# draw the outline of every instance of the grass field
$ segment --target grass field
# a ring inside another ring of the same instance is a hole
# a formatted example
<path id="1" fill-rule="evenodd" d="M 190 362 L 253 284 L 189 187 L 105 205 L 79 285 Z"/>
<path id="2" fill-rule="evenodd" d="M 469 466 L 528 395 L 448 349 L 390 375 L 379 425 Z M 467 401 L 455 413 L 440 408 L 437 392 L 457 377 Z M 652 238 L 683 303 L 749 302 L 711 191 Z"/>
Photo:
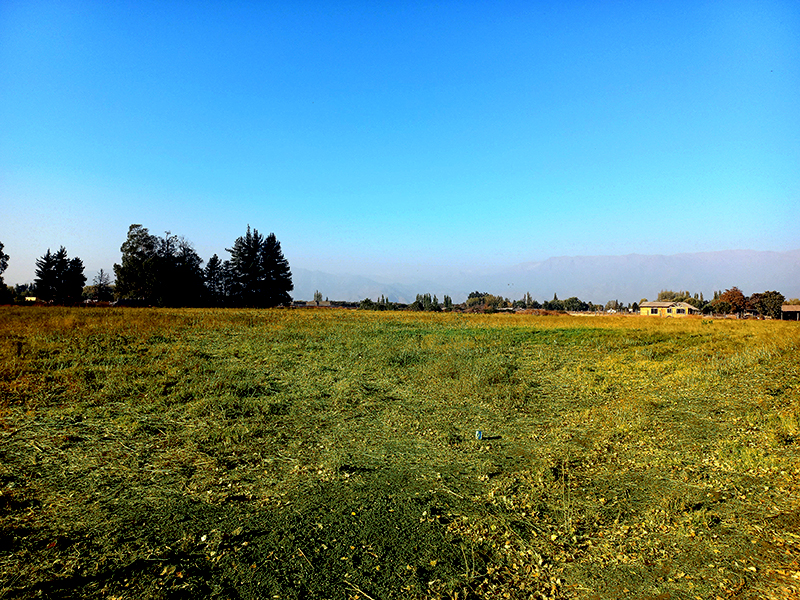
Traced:
<path id="1" fill-rule="evenodd" d="M 728 599 L 800 597 L 800 331 L 796 323 L 645 318 L 294 311 L 11 308 L 0 308 L 0 598 L 552 598 Z"/>

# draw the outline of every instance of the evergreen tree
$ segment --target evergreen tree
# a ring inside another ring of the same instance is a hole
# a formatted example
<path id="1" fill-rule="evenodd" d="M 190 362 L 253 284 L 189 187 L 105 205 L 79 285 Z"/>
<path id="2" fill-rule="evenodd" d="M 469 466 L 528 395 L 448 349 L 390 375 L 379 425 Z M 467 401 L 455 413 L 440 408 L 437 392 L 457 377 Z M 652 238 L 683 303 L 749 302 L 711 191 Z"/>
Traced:
<path id="1" fill-rule="evenodd" d="M 54 254 L 48 249 L 45 255 L 36 261 L 36 270 L 35 287 L 37 296 L 45 301 L 60 304 L 70 304 L 80 301 L 86 278 L 83 273 L 84 267 L 82 261 L 77 257 L 69 260 L 66 250 L 63 246 Z"/>
<path id="2" fill-rule="evenodd" d="M 3 272 L 7 269 L 8 265 L 9 256 L 3 252 L 4 246 L 2 242 L 0 242 L 0 285 L 3 285 L 3 281 L 2 276 Z"/>
<path id="3" fill-rule="evenodd" d="M 98 274 L 93 281 L 94 288 L 92 296 L 94 300 L 103 302 L 110 301 L 113 297 L 113 292 L 111 286 L 111 279 L 108 273 L 107 273 L 101 268 Z"/>
<path id="4" fill-rule="evenodd" d="M 526 292 L 524 299 L 524 302 L 525 308 L 533 308 L 533 305 L 534 301 L 530 293 Z"/>
<path id="5" fill-rule="evenodd" d="M 0 241 L 0 304 L 9 304 L 13 302 L 14 298 L 14 293 L 13 288 L 6 286 L 3 280 L 2 274 L 7 269 L 8 265 L 9 256 L 3 252 L 4 245 Z"/>
<path id="6" fill-rule="evenodd" d="M 429 293 L 425 293 L 422 298 L 423 308 L 424 311 L 431 311 L 432 309 L 432 299 L 430 294 Z"/>
<path id="7" fill-rule="evenodd" d="M 36 266 L 34 284 L 37 297 L 46 302 L 50 302 L 55 300 L 58 283 L 56 260 L 48 247 L 47 253 L 36 261 Z"/>
<path id="8" fill-rule="evenodd" d="M 270 233 L 262 246 L 261 255 L 261 260 L 266 276 L 266 306 L 290 305 L 293 300 L 289 293 L 294 289 L 290 267 L 282 252 L 280 244 L 274 233 Z"/>
<path id="9" fill-rule="evenodd" d="M 70 304 L 80 302 L 82 298 L 83 289 L 86 282 L 86 278 L 84 274 L 84 266 L 82 261 L 79 257 L 74 257 L 68 261 L 67 267 L 62 282 L 61 297 L 61 301 L 66 304 Z"/>
<path id="10" fill-rule="evenodd" d="M 226 294 L 225 277 L 225 268 L 223 263 L 215 253 L 209 260 L 204 270 L 203 274 L 205 285 L 205 295 L 208 303 L 212 306 L 221 306 L 224 302 Z"/>
<path id="11" fill-rule="evenodd" d="M 293 288 L 291 273 L 288 262 L 283 256 L 280 244 L 272 232 L 266 239 L 248 225 L 246 234 L 235 241 L 233 247 L 227 251 L 231 253 L 232 297 L 234 303 L 241 306 L 271 307 L 291 303 L 292 297 L 288 294 Z"/>
<path id="12" fill-rule="evenodd" d="M 168 279 L 162 278 L 162 286 L 168 291 L 164 303 L 171 306 L 197 306 L 205 303 L 205 282 L 204 271 L 202 267 L 203 260 L 198 255 L 189 241 L 181 237 L 176 240 L 171 254 L 164 257 L 164 269 Z"/>

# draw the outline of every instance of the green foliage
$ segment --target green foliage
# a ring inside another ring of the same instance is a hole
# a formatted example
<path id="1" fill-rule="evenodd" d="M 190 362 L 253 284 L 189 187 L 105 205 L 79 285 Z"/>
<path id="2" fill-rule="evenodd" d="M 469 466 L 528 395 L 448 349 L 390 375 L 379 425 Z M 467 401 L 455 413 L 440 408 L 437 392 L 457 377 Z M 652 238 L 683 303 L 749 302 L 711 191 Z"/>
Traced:
<path id="1" fill-rule="evenodd" d="M 715 310 L 723 314 L 734 313 L 740 314 L 744 312 L 747 307 L 747 300 L 742 292 L 739 288 L 734 286 L 718 296 L 718 300 L 715 303 Z"/>
<path id="2" fill-rule="evenodd" d="M 545 310 L 558 311 L 565 311 L 564 303 L 558 299 L 557 294 L 553 294 L 555 295 L 551 301 L 547 301 L 543 303 L 543 307 Z"/>
<path id="3" fill-rule="evenodd" d="M 414 312 L 419 312 L 423 311 L 428 312 L 439 312 L 442 310 L 442 306 L 436 296 L 428 293 L 417 294 L 415 300 L 408 305 L 408 309 Z M 450 307 L 452 309 L 452 302 L 447 295 L 445 297 L 446 301 L 449 301 Z"/>
<path id="4" fill-rule="evenodd" d="M 374 310 L 378 311 L 393 310 L 398 310 L 398 305 L 389 301 L 382 293 L 377 302 L 373 301 L 366 297 L 359 305 L 359 309 L 364 310 Z"/>
<path id="5" fill-rule="evenodd" d="M 68 258 L 66 249 L 62 246 L 54 255 L 48 249 L 45 255 L 37 259 L 34 284 L 37 297 L 44 301 L 63 305 L 74 304 L 81 300 L 83 288 L 87 278 L 83 275 L 84 268 L 81 259 L 76 257 L 71 259 Z"/>
<path id="6" fill-rule="evenodd" d="M 162 238 L 150 234 L 148 230 L 139 224 L 130 225 L 127 238 L 121 247 L 122 262 L 114 265 L 116 280 L 116 294 L 120 298 L 158 306 L 240 306 L 269 307 L 291 303 L 290 292 L 293 288 L 289 266 L 273 233 L 265 237 L 248 226 L 246 234 L 236 240 L 231 249 L 231 260 L 222 262 L 215 253 L 204 269 L 202 260 L 188 241 L 169 232 Z"/>
<path id="7" fill-rule="evenodd" d="M 700 310 L 706 305 L 702 293 L 696 293 L 692 294 L 689 290 L 683 291 L 662 290 L 658 295 L 657 301 L 680 302 L 685 302 Z M 715 299 L 718 299 L 720 293 L 715 293 Z"/>
<path id="8" fill-rule="evenodd" d="M 722 299 L 718 299 L 712 303 L 710 308 L 715 312 L 721 314 L 729 314 L 734 312 L 733 306 L 728 302 Z"/>
<path id="9" fill-rule="evenodd" d="M 211 306 L 222 306 L 227 295 L 227 291 L 230 278 L 226 264 L 221 261 L 217 254 L 214 254 L 207 263 L 203 273 L 203 278 L 205 282 L 205 287 L 207 303 Z"/>
<path id="10" fill-rule="evenodd" d="M 376 303 L 369 298 L 366 298 L 361 301 L 359 305 L 359 309 L 364 310 L 378 310 Z"/>
<path id="11" fill-rule="evenodd" d="M 127 238 L 121 247 L 122 259 L 121 264 L 114 265 L 116 279 L 115 292 L 120 299 L 135 300 L 159 306 L 196 306 L 203 303 L 204 289 L 202 261 L 187 240 L 167 232 L 163 238 L 151 235 L 147 229 L 138 224 L 132 224 L 129 229 Z"/>
<path id="12" fill-rule="evenodd" d="M 290 304 L 292 299 L 289 293 L 293 288 L 292 277 L 288 262 L 283 255 L 280 244 L 273 232 L 265 238 L 255 229 L 251 230 L 249 224 L 245 235 L 237 238 L 232 248 L 227 250 L 231 253 L 230 265 L 231 283 L 230 303 L 237 306 L 270 307 Z"/>
<path id="13" fill-rule="evenodd" d="M 7 269 L 8 265 L 9 256 L 3 252 L 4 246 L 2 242 L 0 242 L 0 284 L 2 284 L 2 276 L 3 272 Z"/>
<path id="14" fill-rule="evenodd" d="M 0 304 L 11 304 L 14 300 L 14 293 L 13 289 L 5 285 L 2 275 L 7 268 L 8 264 L 9 256 L 3 252 L 4 245 L 0 241 Z"/>
<path id="15" fill-rule="evenodd" d="M 93 281 L 94 286 L 93 295 L 93 299 L 99 301 L 109 301 L 113 299 L 113 288 L 111 284 L 111 279 L 108 273 L 101 268 L 98 274 Z"/>
<path id="16" fill-rule="evenodd" d="M 159 244 L 158 238 L 150 234 L 148 229 L 139 224 L 131 224 L 126 239 L 120 248 L 122 256 L 120 264 L 114 264 L 115 280 L 115 291 L 118 298 L 148 301 L 156 297 L 159 284 L 157 270 L 157 251 Z"/>
<path id="17" fill-rule="evenodd" d="M 469 294 L 466 303 L 467 308 L 475 307 L 479 307 L 483 306 L 486 309 L 497 309 L 505 306 L 506 302 L 502 296 L 497 296 L 487 293 L 483 293 L 475 291 Z"/>
<path id="18" fill-rule="evenodd" d="M 766 292 L 753 294 L 749 299 L 749 306 L 761 315 L 775 319 L 781 319 L 781 307 L 784 302 L 784 296 L 776 291 L 764 291 Z"/>
<path id="19" fill-rule="evenodd" d="M 542 307 L 535 299 L 533 299 L 530 293 L 527 291 L 523 299 L 524 303 L 524 308 L 531 309 L 537 309 Z"/>
<path id="20" fill-rule="evenodd" d="M 692 294 L 688 291 L 661 290 L 657 297 L 657 301 L 662 302 L 683 302 L 692 297 Z"/>
<path id="21" fill-rule="evenodd" d="M 589 310 L 589 304 L 580 300 L 579 298 L 575 297 L 570 297 L 563 302 L 564 310 L 574 312 L 586 311 Z"/>

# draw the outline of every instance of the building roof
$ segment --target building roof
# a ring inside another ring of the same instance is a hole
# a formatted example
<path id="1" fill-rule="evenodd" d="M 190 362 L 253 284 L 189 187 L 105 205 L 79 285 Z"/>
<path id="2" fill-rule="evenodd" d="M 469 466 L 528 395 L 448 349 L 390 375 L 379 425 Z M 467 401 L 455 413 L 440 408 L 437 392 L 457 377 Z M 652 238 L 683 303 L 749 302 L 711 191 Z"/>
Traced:
<path id="1" fill-rule="evenodd" d="M 693 311 L 700 311 L 697 307 L 685 302 L 655 301 L 653 302 L 644 302 L 640 304 L 640 308 L 684 308 Z"/>
<path id="2" fill-rule="evenodd" d="M 676 302 L 674 305 L 678 307 L 685 308 L 692 310 L 699 311 L 700 309 L 686 302 Z"/>
<path id="3" fill-rule="evenodd" d="M 800 312 L 800 305 L 782 305 L 781 309 L 783 313 L 784 312 Z"/>
<path id="4" fill-rule="evenodd" d="M 692 308 L 697 311 L 697 307 L 692 305 L 687 302 L 642 302 L 639 306 L 647 308 L 670 308 L 674 306 L 681 308 Z"/>

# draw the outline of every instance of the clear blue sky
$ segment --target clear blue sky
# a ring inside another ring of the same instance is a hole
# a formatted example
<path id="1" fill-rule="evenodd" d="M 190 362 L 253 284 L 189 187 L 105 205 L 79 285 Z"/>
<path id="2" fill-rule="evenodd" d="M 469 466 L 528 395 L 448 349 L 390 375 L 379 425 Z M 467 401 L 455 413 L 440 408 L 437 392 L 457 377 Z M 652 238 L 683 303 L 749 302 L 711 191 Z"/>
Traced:
<path id="1" fill-rule="evenodd" d="M 87 275 L 114 265 L 130 224 L 140 223 L 159 235 L 167 229 L 190 240 L 204 259 L 224 252 L 249 224 L 264 233 L 275 232 L 291 266 L 334 272 L 395 276 L 506 265 L 564 255 L 661 254 L 738 248 L 779 251 L 800 248 L 800 2 L 781 2 L 399 2 L 351 1 L 255 2 L 105 2 L 5 0 L 0 3 L 0 239 L 11 258 L 6 283 L 32 281 L 36 258 L 62 245 L 85 262 Z"/>

